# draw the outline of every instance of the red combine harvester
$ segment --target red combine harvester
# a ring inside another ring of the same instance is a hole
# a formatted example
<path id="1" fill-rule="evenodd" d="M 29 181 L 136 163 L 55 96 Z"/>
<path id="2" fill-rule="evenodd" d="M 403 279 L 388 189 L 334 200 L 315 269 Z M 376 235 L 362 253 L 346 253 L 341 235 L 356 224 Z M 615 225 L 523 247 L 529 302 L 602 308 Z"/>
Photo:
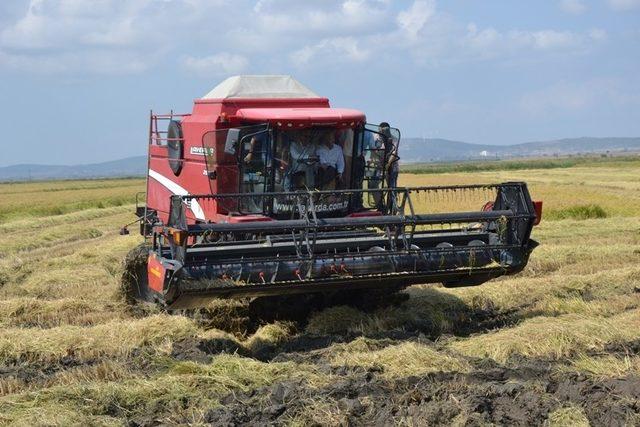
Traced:
<path id="1" fill-rule="evenodd" d="M 151 115 L 150 127 L 146 205 L 137 209 L 143 235 L 148 237 L 148 262 L 136 271 L 134 294 L 138 299 L 155 302 L 172 309 L 203 306 L 213 298 L 262 296 L 364 289 L 397 290 L 412 284 L 440 282 L 449 287 L 478 285 L 493 278 L 522 271 L 536 243 L 529 236 L 541 213 L 541 204 L 532 202 L 525 182 L 421 187 L 397 187 L 399 131 L 384 124 L 369 126 L 362 111 L 329 107 L 329 102 L 288 76 L 238 76 L 229 78 L 195 102 L 192 114 Z"/>

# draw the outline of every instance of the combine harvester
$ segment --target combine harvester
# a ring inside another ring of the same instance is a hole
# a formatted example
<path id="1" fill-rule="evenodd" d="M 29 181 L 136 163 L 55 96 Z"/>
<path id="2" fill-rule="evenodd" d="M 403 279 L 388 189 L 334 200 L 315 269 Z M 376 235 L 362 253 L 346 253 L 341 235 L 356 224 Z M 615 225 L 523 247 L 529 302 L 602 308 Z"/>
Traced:
<path id="1" fill-rule="evenodd" d="M 193 113 L 150 116 L 146 204 L 137 208 L 142 234 L 148 238 L 141 263 L 129 266 L 134 273 L 133 297 L 172 309 L 202 307 L 214 298 L 235 298 L 366 289 L 396 291 L 410 285 L 439 282 L 449 287 L 478 285 L 493 278 L 522 271 L 536 243 L 530 239 L 530 232 L 541 216 L 541 203 L 532 202 L 525 182 L 399 188 L 396 184 L 400 131 L 385 124 L 369 126 L 363 113 L 354 109 L 331 108 L 328 102 L 289 76 L 238 76 L 229 78 L 194 103 Z"/>

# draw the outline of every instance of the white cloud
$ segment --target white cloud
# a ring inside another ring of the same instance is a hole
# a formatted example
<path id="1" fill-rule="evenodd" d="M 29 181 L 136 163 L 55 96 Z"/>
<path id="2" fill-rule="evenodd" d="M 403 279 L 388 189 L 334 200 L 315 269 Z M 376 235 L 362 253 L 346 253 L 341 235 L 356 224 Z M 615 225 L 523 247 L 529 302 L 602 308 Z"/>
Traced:
<path id="1" fill-rule="evenodd" d="M 311 64 L 316 65 L 320 64 L 323 65 L 346 62 L 359 62 L 367 60 L 371 54 L 370 50 L 360 47 L 358 41 L 352 37 L 335 38 L 325 39 L 314 45 L 306 46 L 292 53 L 290 56 L 291 61 L 297 66 L 305 66 Z"/>
<path id="2" fill-rule="evenodd" d="M 249 60 L 245 56 L 224 52 L 204 57 L 195 57 L 189 56 L 184 59 L 184 67 L 190 71 L 202 76 L 218 76 L 232 74 L 239 74 L 246 70 L 249 64 Z"/>
<path id="3" fill-rule="evenodd" d="M 577 49 L 579 50 L 592 45 L 592 43 L 604 40 L 606 37 L 606 32 L 601 29 L 593 29 L 586 33 L 568 31 L 546 30 L 526 32 L 515 32 L 511 33 L 514 39 L 524 44 L 540 50 L 556 50 Z"/>
<path id="4" fill-rule="evenodd" d="M 401 11 L 397 16 L 396 20 L 401 31 L 405 33 L 410 39 L 415 39 L 430 19 L 435 15 L 435 0 L 416 0 L 409 9 Z"/>
<path id="5" fill-rule="evenodd" d="M 607 39 L 607 33 L 604 29 L 594 28 L 589 31 L 589 36 L 594 42 L 598 42 L 603 41 Z"/>
<path id="6" fill-rule="evenodd" d="M 122 3 L 115 0 L 104 0 L 92 2 L 77 0 L 31 0 L 25 15 L 0 33 L 0 45 L 15 49 L 63 49 L 71 45 L 84 45 L 121 46 L 143 41 L 145 37 L 149 37 L 148 28 L 139 16 L 145 13 L 153 14 L 153 10 L 146 10 L 149 0 L 141 0 Z"/>
<path id="7" fill-rule="evenodd" d="M 606 39 L 606 32 L 601 29 L 593 29 L 586 33 L 581 33 L 569 31 L 560 31 L 547 29 L 534 31 L 513 30 L 505 32 L 501 32 L 491 27 L 479 30 L 475 24 L 470 24 L 467 28 L 466 35 L 460 38 L 460 54 L 471 58 L 475 57 L 485 59 L 500 57 L 514 56 L 526 54 L 530 56 L 532 52 L 582 52 L 592 47 L 594 43 L 601 42 Z"/>
<path id="8" fill-rule="evenodd" d="M 491 48 L 502 41 L 503 35 L 495 29 L 490 27 L 479 31 L 475 24 L 472 23 L 467 26 L 467 41 L 472 48 L 479 49 L 486 49 Z"/>
<path id="9" fill-rule="evenodd" d="M 640 0 L 608 0 L 609 4 L 614 10 L 621 11 L 626 11 L 635 9 L 640 8 Z"/>
<path id="10" fill-rule="evenodd" d="M 606 32 L 596 29 L 587 33 L 557 29 L 501 29 L 460 22 L 437 8 L 436 0 L 419 0 L 403 3 L 384 0 L 130 0 L 30 0 L 28 9 L 0 30 L 0 66 L 32 72 L 127 73 L 143 72 L 161 61 L 175 65 L 181 62 L 184 69 L 205 76 L 219 69 L 221 73 L 243 72 L 248 66 L 250 57 L 252 68 L 271 68 L 281 70 L 291 64 L 298 66 L 313 64 L 318 67 L 370 61 L 374 50 L 389 61 L 412 61 L 421 65 L 437 65 L 500 58 L 535 57 L 558 51 L 563 53 L 586 52 L 594 42 L 606 41 Z M 582 1 L 573 0 L 574 7 Z"/>
<path id="11" fill-rule="evenodd" d="M 502 59 L 506 60 L 542 58 L 547 55 L 559 52 L 566 54 L 575 54 L 588 52 L 596 42 L 603 42 L 606 38 L 606 33 L 599 29 L 583 32 L 553 29 L 537 29 L 530 30 L 512 29 L 500 30 L 490 26 L 484 28 L 473 22 L 465 25 L 452 19 L 449 15 L 438 11 L 433 3 L 414 2 L 412 6 L 398 15 L 398 30 L 396 36 L 389 45 L 390 50 L 394 46 L 407 50 L 419 64 L 432 66 L 473 61 Z"/>
<path id="12" fill-rule="evenodd" d="M 261 32 L 268 34 L 304 34 L 322 38 L 349 36 L 369 34 L 386 30 L 389 24 L 385 21 L 389 7 L 388 1 L 374 0 L 328 0 L 324 1 L 270 0 L 259 0 L 254 8 L 255 16 L 250 22 L 254 24 L 252 28 L 258 25 Z"/>
<path id="13" fill-rule="evenodd" d="M 387 0 L 313 0 L 302 2 L 295 0 L 259 0 L 252 9 L 255 13 L 254 19 L 248 20 L 252 25 L 248 27 L 239 27 L 231 29 L 225 37 L 233 47 L 257 54 L 268 52 L 278 54 L 287 52 L 288 60 L 296 66 L 303 66 L 312 62 L 322 65 L 364 61 L 369 58 L 371 46 L 374 38 L 383 36 L 395 30 L 395 24 L 390 16 L 391 2 Z"/>
<path id="14" fill-rule="evenodd" d="M 0 33 L 0 49 L 3 64 L 8 67 L 38 73 L 72 72 L 105 74 L 140 73 L 150 68 L 179 41 L 185 41 L 185 29 L 192 30 L 191 21 L 205 17 L 195 12 L 210 12 L 217 2 L 209 2 L 204 6 L 198 4 L 203 0 L 132 0 L 124 2 L 117 0 L 30 0 L 27 10 L 21 17 L 8 25 Z"/>
<path id="15" fill-rule="evenodd" d="M 556 49 L 560 49 L 578 46 L 579 45 L 581 36 L 569 31 L 543 30 L 539 31 L 514 31 L 509 33 L 509 38 L 514 41 L 517 45 L 521 45 L 543 50 Z"/>
<path id="16" fill-rule="evenodd" d="M 586 10 L 586 6 L 582 0 L 561 0 L 560 5 L 561 9 L 566 12 L 571 14 L 578 15 L 584 13 Z"/>

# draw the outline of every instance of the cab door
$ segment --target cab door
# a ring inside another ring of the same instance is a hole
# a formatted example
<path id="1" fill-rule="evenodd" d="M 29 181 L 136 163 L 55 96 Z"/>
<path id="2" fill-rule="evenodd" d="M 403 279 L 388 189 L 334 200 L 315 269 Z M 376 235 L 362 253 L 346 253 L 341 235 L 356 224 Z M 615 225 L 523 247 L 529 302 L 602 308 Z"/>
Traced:
<path id="1" fill-rule="evenodd" d="M 243 214 L 266 214 L 267 200 L 260 194 L 270 191 L 272 170 L 272 144 L 271 131 L 267 125 L 258 125 L 244 128 L 240 131 L 239 150 L 239 168 L 240 184 L 239 193 L 256 196 L 241 196 L 239 202 L 239 211 Z"/>
<path id="2" fill-rule="evenodd" d="M 206 172 L 209 182 L 211 194 L 218 195 L 244 193 L 264 192 L 268 181 L 268 170 L 270 143 L 268 124 L 214 130 L 206 133 L 202 139 L 202 150 L 206 160 Z M 253 198 L 232 196 L 217 198 L 218 213 L 224 214 L 233 213 L 262 213 L 260 197 Z M 263 144 L 259 147 L 251 147 L 252 137 L 262 138 Z"/>

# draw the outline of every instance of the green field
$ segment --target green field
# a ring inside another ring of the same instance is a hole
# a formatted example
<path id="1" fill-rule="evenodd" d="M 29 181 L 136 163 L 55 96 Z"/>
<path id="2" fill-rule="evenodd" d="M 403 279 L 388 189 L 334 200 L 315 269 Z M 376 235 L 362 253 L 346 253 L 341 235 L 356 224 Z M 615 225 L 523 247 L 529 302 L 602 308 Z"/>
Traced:
<path id="1" fill-rule="evenodd" d="M 451 172 L 507 171 L 538 169 L 551 169 L 581 167 L 613 167 L 620 166 L 624 167 L 627 162 L 638 164 L 640 163 L 640 156 L 636 155 L 618 156 L 609 156 L 605 155 L 597 156 L 593 155 L 591 156 L 572 156 L 517 159 L 497 160 L 437 163 L 416 163 L 406 164 L 402 166 L 403 170 L 410 173 L 431 174 L 437 174 Z"/>
<path id="2" fill-rule="evenodd" d="M 618 158 L 548 167 L 534 161 L 527 167 L 479 168 L 468 172 L 407 170 L 401 177 L 401 185 L 459 184 L 527 180 L 534 199 L 545 201 L 543 221 L 532 236 L 541 243 L 524 272 L 474 288 L 446 289 L 440 286 L 413 286 L 389 301 L 369 305 L 335 306 L 286 320 L 255 317 L 238 303 L 215 302 L 209 309 L 190 316 L 128 306 L 119 295 L 121 260 L 141 239 L 138 235 L 119 236 L 118 229 L 131 220 L 136 193 L 145 189 L 141 179 L 0 184 L 0 382 L 0 424 L 31 425 L 285 424 L 290 425 L 452 424 L 457 425 L 525 424 L 567 425 L 640 425 L 640 160 Z"/>

